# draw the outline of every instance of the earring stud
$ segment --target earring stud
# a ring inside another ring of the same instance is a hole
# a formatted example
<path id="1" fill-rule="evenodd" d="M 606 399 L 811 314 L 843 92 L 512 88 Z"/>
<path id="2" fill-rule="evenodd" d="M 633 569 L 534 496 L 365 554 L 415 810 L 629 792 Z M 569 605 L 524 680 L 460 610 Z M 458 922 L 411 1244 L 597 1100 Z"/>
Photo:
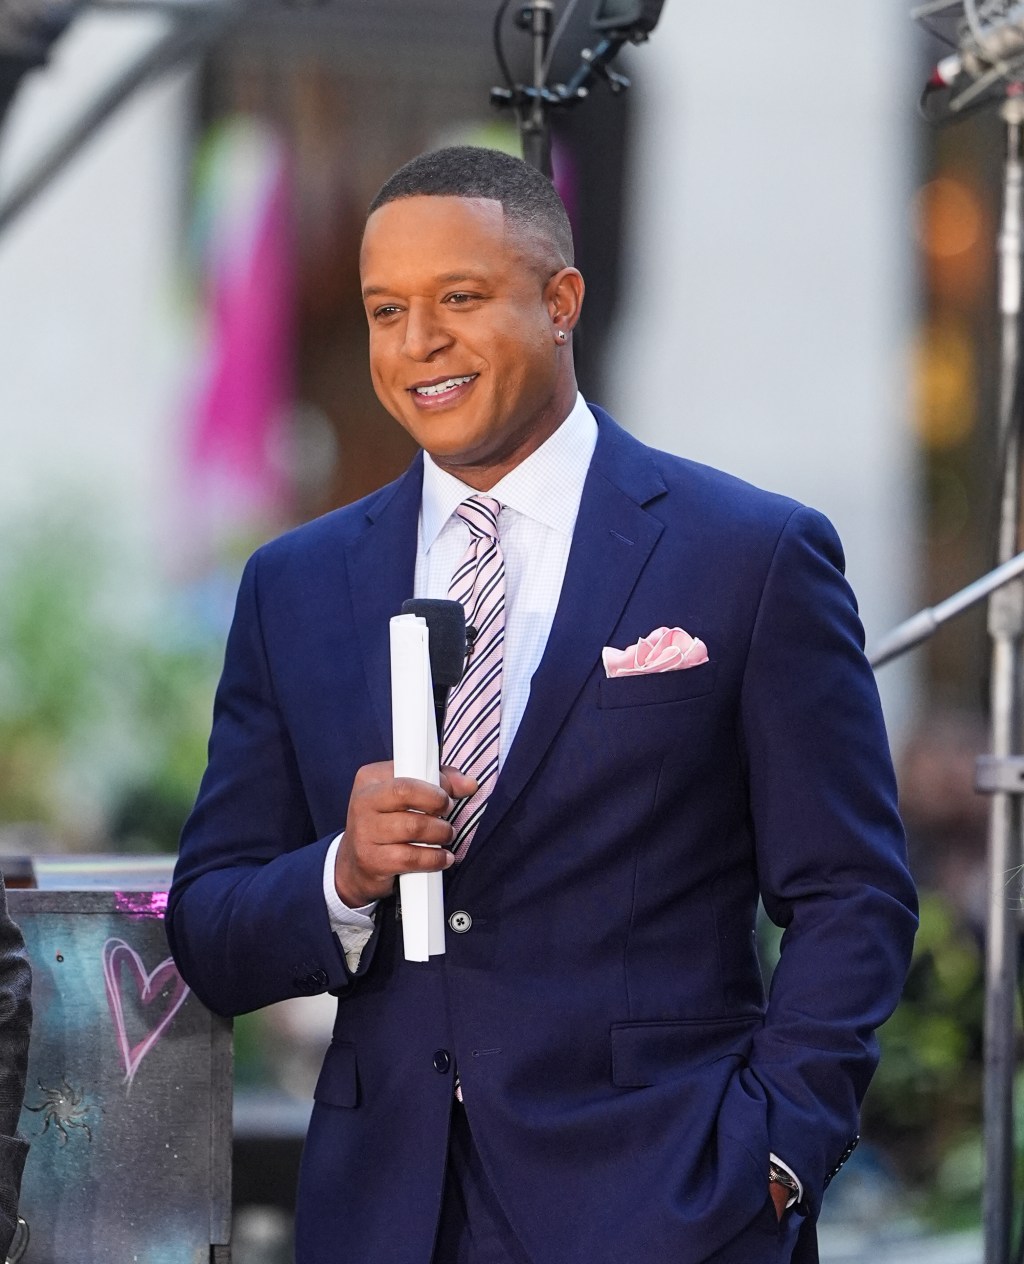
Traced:
<path id="1" fill-rule="evenodd" d="M 556 335 L 560 342 L 566 342 L 567 335 L 564 331 L 559 330 Z"/>

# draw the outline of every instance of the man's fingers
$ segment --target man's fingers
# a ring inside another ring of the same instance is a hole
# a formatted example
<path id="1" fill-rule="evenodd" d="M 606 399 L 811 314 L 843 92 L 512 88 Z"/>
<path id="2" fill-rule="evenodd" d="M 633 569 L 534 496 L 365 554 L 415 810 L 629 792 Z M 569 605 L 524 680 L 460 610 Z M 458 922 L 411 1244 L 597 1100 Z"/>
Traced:
<path id="1" fill-rule="evenodd" d="M 384 813 L 375 824 L 375 841 L 378 846 L 405 843 L 414 843 L 445 847 L 451 842 L 453 834 L 452 826 L 444 819 L 424 813 Z"/>
<path id="2" fill-rule="evenodd" d="M 341 899 L 349 908 L 358 908 L 389 893 L 399 873 L 428 872 L 446 869 L 454 860 L 449 850 L 454 830 L 444 816 L 453 805 L 447 788 L 411 778 L 395 778 L 390 762 L 361 767 L 356 776 L 348 807 L 347 822 L 336 860 L 335 885 Z M 457 791 L 476 784 L 463 777 L 454 783 Z"/>
<path id="3" fill-rule="evenodd" d="M 440 787 L 412 778 L 394 778 L 392 764 L 388 762 L 365 766 L 358 771 L 354 787 L 354 797 L 365 802 L 373 811 L 398 813 L 409 811 L 426 812 L 436 816 L 446 815 L 453 805 L 451 801 L 469 797 L 478 789 L 477 781 L 449 765 L 440 769 Z"/>
<path id="4" fill-rule="evenodd" d="M 451 807 L 448 791 L 436 785 L 410 778 L 395 778 L 386 789 L 393 803 L 390 810 L 396 812 L 411 811 L 431 813 L 436 816 L 444 815 Z"/>
<path id="5" fill-rule="evenodd" d="M 453 853 L 445 848 L 422 846 L 414 846 L 406 844 L 396 844 L 380 849 L 387 854 L 388 868 L 397 874 L 417 872 L 430 872 L 447 869 L 455 860 Z"/>
<path id="6" fill-rule="evenodd" d="M 364 868 L 365 875 L 378 889 L 375 899 L 390 890 L 395 878 L 403 873 L 443 871 L 455 862 L 453 854 L 445 848 L 429 846 L 418 846 L 402 842 L 389 844 L 385 843 L 373 849 Z"/>
<path id="7" fill-rule="evenodd" d="M 403 873 L 444 871 L 454 863 L 456 857 L 444 847 L 418 846 L 400 842 L 391 844 L 383 844 L 369 849 L 362 864 L 354 871 L 343 863 L 340 854 L 335 873 L 336 888 L 341 899 L 350 908 L 360 908 L 374 901 L 387 897 L 393 890 L 396 878 Z"/>
<path id="8" fill-rule="evenodd" d="M 447 790 L 427 782 L 411 778 L 389 778 L 384 780 L 371 782 L 354 792 L 352 803 L 375 813 L 401 813 L 413 811 L 438 816 L 446 814 L 451 805 Z"/>

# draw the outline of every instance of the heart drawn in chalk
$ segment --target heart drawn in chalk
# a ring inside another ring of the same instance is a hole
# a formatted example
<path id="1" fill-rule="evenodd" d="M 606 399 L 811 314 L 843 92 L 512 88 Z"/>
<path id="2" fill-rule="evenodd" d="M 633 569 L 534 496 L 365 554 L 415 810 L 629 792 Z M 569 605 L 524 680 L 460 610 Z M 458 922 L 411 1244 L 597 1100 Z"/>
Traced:
<path id="1" fill-rule="evenodd" d="M 190 991 L 170 957 L 160 962 L 151 972 L 147 972 L 140 956 L 129 944 L 119 938 L 109 938 L 103 945 L 102 953 L 105 987 L 125 1074 L 125 1085 L 130 1088 L 141 1062 L 162 1037 Z M 165 1009 L 141 1040 L 132 1045 L 127 1034 L 122 995 L 122 981 L 126 973 L 133 981 L 142 1007 L 149 1007 L 171 987 L 165 998 Z"/>

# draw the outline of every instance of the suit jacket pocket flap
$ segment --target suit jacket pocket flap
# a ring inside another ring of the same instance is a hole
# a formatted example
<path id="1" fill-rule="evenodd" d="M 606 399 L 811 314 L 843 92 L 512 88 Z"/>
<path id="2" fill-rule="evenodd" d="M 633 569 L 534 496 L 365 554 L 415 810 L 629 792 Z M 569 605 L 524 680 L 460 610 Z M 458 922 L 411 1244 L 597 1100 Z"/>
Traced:
<path id="1" fill-rule="evenodd" d="M 358 1085 L 355 1050 L 354 1045 L 347 1043 L 332 1043 L 327 1051 L 314 1092 L 314 1100 L 337 1107 L 355 1107 L 358 1103 Z"/>
<path id="2" fill-rule="evenodd" d="M 640 1022 L 613 1024 L 611 1031 L 613 1084 L 623 1087 L 646 1087 L 684 1077 L 695 1068 L 731 1055 L 746 1056 L 749 1052 L 754 1032 L 762 1025 L 759 1016 L 720 1019 Z"/>
<path id="3" fill-rule="evenodd" d="M 598 701 L 601 708 L 630 707 L 683 701 L 710 693 L 715 684 L 716 665 L 713 661 L 689 668 L 651 674 L 609 678 L 601 677 L 598 683 Z"/>

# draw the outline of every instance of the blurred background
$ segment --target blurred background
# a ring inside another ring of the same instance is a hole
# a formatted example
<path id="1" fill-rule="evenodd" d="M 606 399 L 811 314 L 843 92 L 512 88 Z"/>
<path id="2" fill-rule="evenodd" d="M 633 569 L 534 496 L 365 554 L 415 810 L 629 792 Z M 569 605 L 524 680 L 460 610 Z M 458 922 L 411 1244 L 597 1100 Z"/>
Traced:
<path id="1" fill-rule="evenodd" d="M 259 542 L 301 521 L 361 496 L 402 470 L 410 441 L 375 402 L 367 371 L 357 252 L 366 203 L 400 162 L 451 142 L 482 143 L 519 151 L 511 122 L 488 104 L 499 77 L 485 0 L 325 0 L 321 5 L 255 0 L 228 22 L 214 0 L 190 7 L 206 22 L 170 70 L 131 95 L 31 203 L 0 225 L 0 858 L 71 852 L 173 852 L 203 767 L 211 701 L 242 561 Z M 669 0 L 651 42 L 619 61 L 635 85 L 622 97 L 598 87 L 585 105 L 555 121 L 556 182 L 569 208 L 588 285 L 579 349 L 581 386 L 639 438 L 724 468 L 821 508 L 838 525 L 870 641 L 989 568 L 994 557 L 998 328 L 994 313 L 1002 128 L 994 112 L 937 131 L 919 119 L 917 98 L 941 50 L 892 1 L 736 0 L 727 6 Z M 985 803 L 972 792 L 973 762 L 986 747 L 987 637 L 975 612 L 944 629 L 929 645 L 879 673 L 917 877 L 923 888 L 922 928 L 906 1000 L 881 1035 L 885 1055 L 865 1108 L 864 1144 L 828 1193 L 822 1258 L 978 1260 Z M 295 1163 L 334 1002 L 304 1000 L 240 1020 L 236 1028 L 236 1259 L 241 1264 L 287 1260 Z M 0 207 L 89 104 L 158 49 L 187 0 L 52 5 L 71 21 L 42 64 L 34 65 L 0 117 Z M 578 5 L 556 53 L 553 80 L 565 79 L 591 42 L 589 0 Z M 0 91 L 10 67 L 42 61 L 42 50 L 17 45 L 0 8 Z M 526 78 L 528 39 L 507 23 L 506 48 L 517 78 Z"/>

